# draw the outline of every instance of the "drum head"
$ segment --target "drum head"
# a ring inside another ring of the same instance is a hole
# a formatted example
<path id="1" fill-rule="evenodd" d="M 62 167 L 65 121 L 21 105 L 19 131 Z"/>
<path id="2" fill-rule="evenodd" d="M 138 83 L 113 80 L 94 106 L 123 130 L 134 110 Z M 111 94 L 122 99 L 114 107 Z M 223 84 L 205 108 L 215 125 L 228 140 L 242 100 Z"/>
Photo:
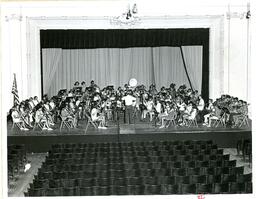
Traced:
<path id="1" fill-rule="evenodd" d="M 137 80 L 134 78 L 133 78 L 129 80 L 129 85 L 132 87 L 136 87 L 137 85 Z"/>

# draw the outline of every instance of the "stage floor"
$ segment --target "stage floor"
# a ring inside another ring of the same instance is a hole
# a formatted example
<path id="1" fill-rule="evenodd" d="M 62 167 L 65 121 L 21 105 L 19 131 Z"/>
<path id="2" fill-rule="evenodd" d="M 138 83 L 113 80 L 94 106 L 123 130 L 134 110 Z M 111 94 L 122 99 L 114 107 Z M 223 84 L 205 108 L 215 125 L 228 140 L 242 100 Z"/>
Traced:
<path id="1" fill-rule="evenodd" d="M 86 121 L 80 120 L 77 128 L 68 130 L 63 128 L 60 132 L 60 124 L 58 123 L 54 126 L 52 131 L 43 130 L 43 131 L 38 129 L 26 131 L 21 131 L 16 128 L 12 128 L 12 123 L 8 122 L 8 136 L 7 140 L 8 144 L 25 144 L 26 148 L 28 152 L 46 152 L 50 150 L 52 144 L 61 143 L 75 143 L 108 142 L 138 142 L 149 141 L 172 140 L 211 140 L 220 147 L 225 148 L 236 148 L 237 141 L 243 139 L 251 139 L 252 135 L 251 128 L 233 128 L 225 127 L 209 128 L 199 124 L 198 127 L 170 126 L 167 128 L 160 129 L 154 122 L 144 121 L 136 121 L 135 124 L 129 124 L 120 123 L 119 128 L 117 124 L 113 122 L 108 122 L 108 127 L 106 130 L 102 129 L 96 129 L 91 125 L 86 131 Z"/>
<path id="2" fill-rule="evenodd" d="M 138 120 L 131 124 L 125 124 L 121 121 L 119 125 L 120 132 L 118 132 L 118 126 L 116 122 L 111 121 L 107 123 L 107 129 L 96 129 L 90 124 L 87 130 L 86 127 L 87 122 L 81 119 L 78 123 L 78 128 L 72 129 L 62 128 L 60 131 L 60 124 L 59 122 L 53 126 L 51 131 L 38 129 L 33 130 L 31 129 L 27 131 L 20 131 L 17 127 L 12 128 L 12 123 L 8 122 L 7 128 L 8 136 L 50 136 L 73 135 L 103 135 L 128 134 L 132 134 L 165 133 L 190 133 L 194 132 L 198 133 L 215 132 L 232 132 L 251 131 L 251 128 L 245 127 L 238 128 L 224 127 L 221 126 L 217 127 L 208 127 L 201 125 L 203 124 L 198 124 L 198 127 L 190 126 L 192 127 L 182 126 L 173 126 L 171 125 L 167 128 L 158 128 L 161 126 L 154 123 L 156 122 L 151 122 L 147 120 L 143 121 Z"/>

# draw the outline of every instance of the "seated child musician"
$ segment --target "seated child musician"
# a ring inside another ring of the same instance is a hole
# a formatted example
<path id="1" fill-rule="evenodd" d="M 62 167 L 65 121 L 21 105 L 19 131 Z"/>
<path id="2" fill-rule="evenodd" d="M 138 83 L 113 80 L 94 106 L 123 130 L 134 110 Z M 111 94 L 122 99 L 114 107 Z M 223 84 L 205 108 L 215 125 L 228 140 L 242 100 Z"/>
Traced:
<path id="1" fill-rule="evenodd" d="M 105 116 L 103 112 L 101 112 L 100 108 L 101 107 L 96 104 L 98 103 L 93 103 L 92 105 L 91 114 L 91 118 L 93 122 L 98 122 L 99 124 L 98 128 L 101 129 L 107 129 L 106 124 Z"/>

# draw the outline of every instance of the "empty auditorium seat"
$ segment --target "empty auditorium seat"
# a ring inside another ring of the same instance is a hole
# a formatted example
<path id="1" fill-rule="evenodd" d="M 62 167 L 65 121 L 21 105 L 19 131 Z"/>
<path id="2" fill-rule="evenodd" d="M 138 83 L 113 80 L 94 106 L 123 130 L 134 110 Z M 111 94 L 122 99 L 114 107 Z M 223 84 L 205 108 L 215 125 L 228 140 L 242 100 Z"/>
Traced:
<path id="1" fill-rule="evenodd" d="M 32 182 L 34 183 L 30 185 L 30 188 L 49 188 L 49 180 L 47 179 L 36 179 Z"/>
<path id="2" fill-rule="evenodd" d="M 219 194 L 225 194 L 229 193 L 229 183 L 215 183 L 214 186 L 214 192 L 212 193 Z"/>
<path id="3" fill-rule="evenodd" d="M 236 182 L 237 180 L 237 175 L 223 174 L 222 175 L 222 183 Z"/>
<path id="4" fill-rule="evenodd" d="M 92 189 L 93 195 L 98 196 L 96 195 L 101 196 L 106 196 L 111 195 L 110 187 L 108 186 L 96 186 L 92 187 Z"/>
<path id="5" fill-rule="evenodd" d="M 176 184 L 190 184 L 191 182 L 190 180 L 190 176 L 175 176 L 175 180 Z"/>
<path id="6" fill-rule="evenodd" d="M 252 193 L 252 182 L 245 182 L 246 188 L 245 193 Z"/>
<path id="7" fill-rule="evenodd" d="M 158 180 L 159 184 L 169 184 L 173 185 L 176 184 L 176 177 L 174 176 L 159 176 Z"/>
<path id="8" fill-rule="evenodd" d="M 128 185 L 127 188 L 127 194 L 130 195 L 143 195 L 144 193 L 144 187 L 140 185 Z"/>
<path id="9" fill-rule="evenodd" d="M 156 175 L 153 177 L 149 176 L 151 177 L 143 177 L 143 182 L 141 182 L 145 185 L 154 185 L 158 184 L 158 178 L 156 177 L 154 177 L 159 175 Z"/>
<path id="10" fill-rule="evenodd" d="M 238 183 L 251 182 L 252 180 L 252 173 L 247 174 L 239 175 L 237 177 L 237 181 Z"/>
<path id="11" fill-rule="evenodd" d="M 187 169 L 185 168 L 173 168 L 172 171 L 172 175 L 175 176 L 186 176 L 187 174 Z"/>
<path id="12" fill-rule="evenodd" d="M 161 194 L 165 194 L 167 195 L 174 194 L 178 194 L 180 193 L 179 186 L 176 184 L 163 184 L 165 185 L 161 185 Z"/>
<path id="13" fill-rule="evenodd" d="M 179 187 L 180 185 L 180 190 L 181 192 L 179 193 L 184 194 L 195 194 L 196 192 L 196 185 L 194 184 L 180 184 Z"/>
<path id="14" fill-rule="evenodd" d="M 203 184 L 197 184 L 196 187 L 196 193 L 199 194 L 209 194 L 213 193 L 213 188 L 214 188 L 213 184 L 207 184 L 201 183 Z"/>
<path id="15" fill-rule="evenodd" d="M 161 191 L 161 186 L 159 185 L 154 185 L 150 184 L 152 185 L 145 185 L 144 192 L 145 195 L 159 195 Z"/>
<path id="16" fill-rule="evenodd" d="M 217 183 L 221 183 L 222 181 L 222 176 L 220 175 L 208 175 L 207 178 L 207 183 L 210 184 Z"/>
<path id="17" fill-rule="evenodd" d="M 28 195 L 32 197 L 45 196 L 46 196 L 46 192 L 44 188 L 30 188 L 28 191 Z"/>
<path id="18" fill-rule="evenodd" d="M 238 167 L 236 167 L 230 168 L 230 174 L 239 175 L 243 174 L 244 172 L 244 167 L 242 166 Z"/>
<path id="19" fill-rule="evenodd" d="M 187 170 L 187 175 L 204 175 L 204 171 L 203 173 L 204 170 L 202 168 L 198 167 L 192 168 L 194 167 L 188 167 Z"/>
<path id="20" fill-rule="evenodd" d="M 93 189 L 93 187 L 81 187 L 79 188 L 80 190 L 80 196 L 91 196 L 95 195 Z"/>
<path id="21" fill-rule="evenodd" d="M 99 183 L 93 179 L 95 178 L 84 178 L 86 179 L 82 178 L 82 179 L 78 179 L 77 181 L 77 185 L 80 187 L 91 187 L 96 185 L 97 184 Z"/>
<path id="22" fill-rule="evenodd" d="M 207 182 L 207 176 L 205 175 L 191 175 L 191 184 L 206 184 Z"/>
<path id="23" fill-rule="evenodd" d="M 63 184 L 62 179 L 57 179 L 53 180 L 49 180 L 49 188 L 53 188 L 64 187 L 64 182 Z"/>
<path id="24" fill-rule="evenodd" d="M 140 178 L 138 177 L 131 177 L 127 179 L 127 181 L 128 185 L 140 185 L 142 182 Z"/>
<path id="25" fill-rule="evenodd" d="M 70 186 L 72 187 L 64 187 L 63 190 L 63 196 L 79 196 L 80 194 L 80 189 L 78 187 L 74 187 Z"/>
<path id="26" fill-rule="evenodd" d="M 233 194 L 240 193 L 245 193 L 246 191 L 246 184 L 244 183 L 231 182 L 230 184 L 230 188 L 229 193 Z"/>
<path id="27" fill-rule="evenodd" d="M 195 168 L 196 166 L 196 161 L 192 160 L 193 161 L 184 161 L 183 163 L 183 167 L 188 168 Z"/>
<path id="28" fill-rule="evenodd" d="M 52 146 L 52 148 L 38 172 L 28 190 L 27 196 L 93 196 L 97 195 L 101 196 L 114 195 L 140 195 L 177 194 L 246 193 L 252 192 L 252 174 L 243 174 L 245 167 L 236 167 L 236 160 L 230 160 L 230 154 L 223 155 L 223 150 L 218 148 L 212 141 L 199 141 L 187 140 L 185 141 L 165 141 L 117 143 L 108 143 L 72 144 L 65 143 Z"/>
<path id="29" fill-rule="evenodd" d="M 111 186 L 110 190 L 111 188 L 111 195 L 127 195 L 128 194 L 128 190 L 126 186 Z"/>
<path id="30" fill-rule="evenodd" d="M 62 196 L 63 194 L 63 188 L 49 188 L 45 190 L 45 196 Z"/>

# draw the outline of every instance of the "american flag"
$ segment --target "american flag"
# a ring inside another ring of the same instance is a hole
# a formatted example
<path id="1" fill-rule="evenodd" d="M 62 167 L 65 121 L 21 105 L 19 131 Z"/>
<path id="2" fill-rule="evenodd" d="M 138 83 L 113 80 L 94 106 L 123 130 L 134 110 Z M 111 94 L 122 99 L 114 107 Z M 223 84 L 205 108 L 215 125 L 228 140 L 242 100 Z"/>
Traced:
<path id="1" fill-rule="evenodd" d="M 14 78 L 13 82 L 12 91 L 11 91 L 14 96 L 14 105 L 19 104 L 19 99 L 17 87 L 16 76 L 16 74 L 14 74 Z"/>

